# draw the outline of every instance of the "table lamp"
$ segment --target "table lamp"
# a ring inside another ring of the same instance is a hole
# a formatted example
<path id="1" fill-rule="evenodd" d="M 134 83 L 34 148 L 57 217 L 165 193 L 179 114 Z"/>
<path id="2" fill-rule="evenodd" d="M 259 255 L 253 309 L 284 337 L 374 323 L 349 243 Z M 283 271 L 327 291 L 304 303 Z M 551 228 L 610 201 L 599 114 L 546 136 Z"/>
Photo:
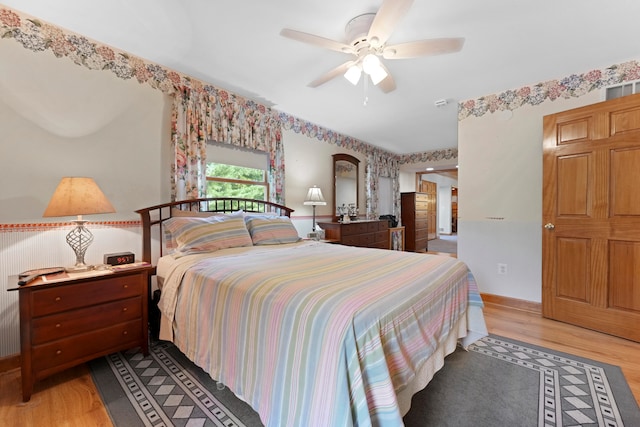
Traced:
<path id="1" fill-rule="evenodd" d="M 305 205 L 313 205 L 313 220 L 312 233 L 309 234 L 308 237 L 313 238 L 317 238 L 316 229 L 316 205 L 325 205 L 327 204 L 322 195 L 321 189 L 314 185 L 313 187 L 309 188 L 308 192 L 305 199 L 303 203 Z"/>
<path id="2" fill-rule="evenodd" d="M 71 221 L 77 225 L 66 235 L 66 240 L 76 254 L 76 265 L 65 269 L 70 272 L 88 271 L 91 267 L 86 265 L 84 261 L 85 252 L 93 240 L 93 235 L 84 225 L 89 221 L 83 220 L 82 215 L 112 213 L 116 211 L 92 178 L 82 177 L 63 177 L 56 189 L 42 217 L 60 217 L 77 215 L 77 219 Z"/>

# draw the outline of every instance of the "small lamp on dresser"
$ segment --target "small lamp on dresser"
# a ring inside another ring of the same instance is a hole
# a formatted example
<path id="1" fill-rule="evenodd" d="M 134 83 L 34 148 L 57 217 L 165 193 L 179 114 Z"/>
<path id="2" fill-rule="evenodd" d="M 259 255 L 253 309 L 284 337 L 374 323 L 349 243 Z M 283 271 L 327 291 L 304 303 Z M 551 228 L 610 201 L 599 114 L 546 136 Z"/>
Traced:
<path id="1" fill-rule="evenodd" d="M 72 222 L 77 226 L 66 235 L 66 240 L 76 254 L 76 265 L 65 270 L 77 272 L 89 270 L 90 266 L 86 265 L 84 259 L 85 252 L 93 240 L 93 234 L 84 226 L 88 221 L 83 219 L 81 215 L 114 213 L 115 209 L 92 178 L 82 177 L 63 177 L 55 191 L 42 217 L 52 217 L 77 216 Z"/>
<path id="2" fill-rule="evenodd" d="M 305 199 L 303 203 L 305 205 L 313 205 L 313 216 L 312 233 L 309 233 L 308 237 L 310 238 L 317 239 L 318 237 L 316 231 L 316 205 L 325 205 L 327 204 L 322 194 L 322 190 L 315 185 L 309 189 Z"/>

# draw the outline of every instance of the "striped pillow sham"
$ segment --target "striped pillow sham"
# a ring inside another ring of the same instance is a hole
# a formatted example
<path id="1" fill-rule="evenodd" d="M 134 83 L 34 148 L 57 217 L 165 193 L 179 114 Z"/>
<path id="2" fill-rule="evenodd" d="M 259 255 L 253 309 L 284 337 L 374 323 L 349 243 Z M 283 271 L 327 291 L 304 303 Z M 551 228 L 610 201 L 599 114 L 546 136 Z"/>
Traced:
<path id="1" fill-rule="evenodd" d="M 242 216 L 238 215 L 231 216 L 212 216 L 207 218 L 197 217 L 175 217 L 165 221 L 164 226 L 166 231 L 171 234 L 171 239 L 175 240 L 177 252 L 184 254 L 213 251 L 227 248 L 247 246 L 252 246 L 252 240 Z"/>
<path id="2" fill-rule="evenodd" d="M 257 216 L 253 217 L 245 217 L 250 236 L 254 245 L 267 245 L 289 243 L 298 242 L 300 238 L 296 229 L 292 223 L 289 217 L 264 217 Z"/>

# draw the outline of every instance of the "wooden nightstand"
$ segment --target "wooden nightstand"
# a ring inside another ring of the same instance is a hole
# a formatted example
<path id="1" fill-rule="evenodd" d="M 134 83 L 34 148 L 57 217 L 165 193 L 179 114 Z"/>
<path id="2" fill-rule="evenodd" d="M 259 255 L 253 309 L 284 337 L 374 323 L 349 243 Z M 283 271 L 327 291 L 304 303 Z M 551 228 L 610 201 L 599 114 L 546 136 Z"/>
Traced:
<path id="1" fill-rule="evenodd" d="M 38 279 L 17 289 L 19 293 L 21 348 L 21 368 L 23 401 L 30 401 L 34 383 L 52 374 L 101 356 L 139 346 L 144 354 L 148 355 L 148 284 L 152 267 L 136 267 L 107 274 L 71 279 L 52 283 Z"/>

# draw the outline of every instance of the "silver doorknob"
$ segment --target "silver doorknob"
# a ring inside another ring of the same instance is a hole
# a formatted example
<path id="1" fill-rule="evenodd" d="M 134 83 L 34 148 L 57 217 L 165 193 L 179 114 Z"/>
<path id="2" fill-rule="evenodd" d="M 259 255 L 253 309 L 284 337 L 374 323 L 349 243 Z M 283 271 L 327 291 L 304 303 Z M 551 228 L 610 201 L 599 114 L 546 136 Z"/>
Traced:
<path id="1" fill-rule="evenodd" d="M 552 223 L 548 223 L 544 225 L 544 228 L 548 230 L 553 230 L 555 229 L 555 225 Z"/>

